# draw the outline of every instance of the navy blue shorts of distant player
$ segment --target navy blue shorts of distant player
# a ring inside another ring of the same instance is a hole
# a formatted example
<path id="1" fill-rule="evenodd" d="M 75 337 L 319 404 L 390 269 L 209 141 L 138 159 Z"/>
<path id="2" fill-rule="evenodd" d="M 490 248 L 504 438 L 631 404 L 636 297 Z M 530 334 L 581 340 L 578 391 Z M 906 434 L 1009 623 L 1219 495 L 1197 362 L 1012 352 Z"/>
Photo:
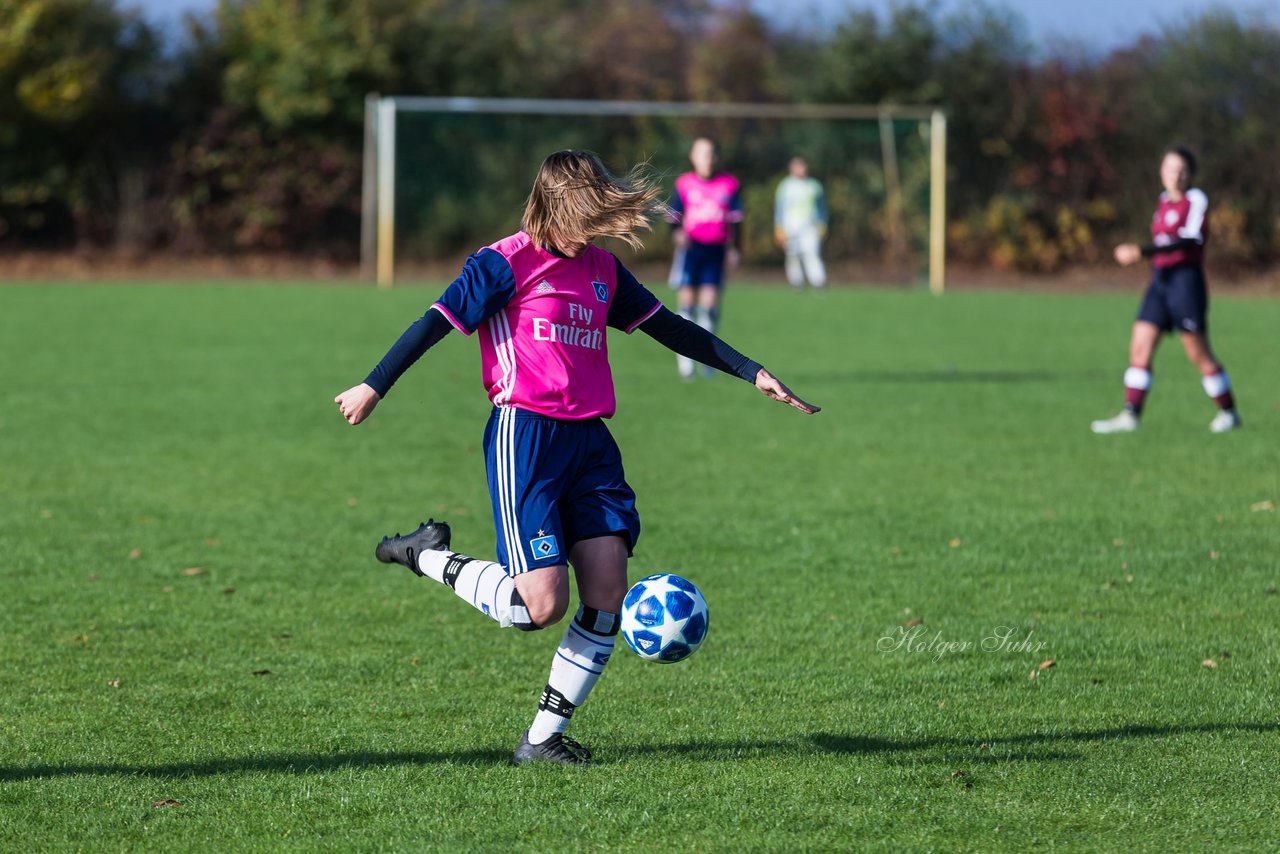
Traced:
<path id="1" fill-rule="evenodd" d="M 495 407 L 486 426 L 483 445 L 497 539 L 497 558 L 511 576 L 548 566 L 568 563 L 568 551 L 579 541 L 610 534 L 624 536 L 630 554 L 640 535 L 640 523 L 633 491 L 625 480 L 620 451 L 602 419 L 560 420 L 512 407 Z"/>
<path id="2" fill-rule="evenodd" d="M 1208 302 L 1206 282 L 1202 267 L 1195 265 L 1178 265 L 1165 268 L 1155 268 L 1136 319 L 1149 322 L 1165 332 L 1175 331 L 1193 333 L 1207 333 L 1207 312 Z"/>
<path id="3" fill-rule="evenodd" d="M 718 287 L 723 285 L 726 256 L 726 247 L 722 245 L 706 244 L 690 240 L 685 248 L 682 284 L 697 287 L 707 285 Z"/>

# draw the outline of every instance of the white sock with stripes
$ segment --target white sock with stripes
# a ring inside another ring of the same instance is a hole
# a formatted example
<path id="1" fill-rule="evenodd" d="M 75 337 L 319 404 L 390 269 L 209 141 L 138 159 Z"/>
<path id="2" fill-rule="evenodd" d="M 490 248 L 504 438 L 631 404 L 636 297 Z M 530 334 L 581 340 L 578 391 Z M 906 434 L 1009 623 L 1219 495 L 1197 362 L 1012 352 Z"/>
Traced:
<path id="1" fill-rule="evenodd" d="M 451 588 L 462 599 L 504 627 L 515 626 L 524 629 L 535 628 L 512 579 L 501 564 L 471 558 L 461 554 L 440 550 L 429 550 L 419 553 L 418 560 L 419 569 L 428 577 Z"/>
<path id="2" fill-rule="evenodd" d="M 577 614 L 567 627 L 552 664 L 548 681 L 540 700 L 537 713 L 529 730 L 529 742 L 538 745 L 554 734 L 565 730 L 575 709 L 583 703 L 600 677 L 613 651 L 619 624 L 618 615 L 580 605 Z"/>

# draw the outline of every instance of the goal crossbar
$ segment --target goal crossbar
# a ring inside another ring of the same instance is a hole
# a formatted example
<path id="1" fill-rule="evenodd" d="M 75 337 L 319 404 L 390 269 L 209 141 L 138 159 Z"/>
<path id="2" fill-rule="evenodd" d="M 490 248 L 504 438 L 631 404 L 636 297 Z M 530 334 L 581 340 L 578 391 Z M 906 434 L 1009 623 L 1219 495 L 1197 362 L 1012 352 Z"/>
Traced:
<path id="1" fill-rule="evenodd" d="M 374 274 L 379 286 L 390 287 L 394 277 L 395 142 L 397 112 L 403 110 L 424 113 L 536 115 L 641 116 L 696 118 L 878 120 L 883 123 L 897 118 L 930 122 L 929 288 L 935 293 L 943 292 L 945 277 L 945 223 L 946 113 L 939 108 L 925 105 L 780 104 L 723 102 L 719 103 L 458 97 L 388 96 L 369 95 L 366 99 L 362 250 L 363 267 Z"/>
<path id="2" fill-rule="evenodd" d="M 938 110 L 934 107 L 890 104 L 876 105 L 670 102 L 648 101 L 612 101 L 557 99 L 391 96 L 379 100 L 400 109 L 425 112 L 536 114 L 551 115 L 644 116 L 777 119 L 877 119 L 882 117 L 927 120 Z"/>

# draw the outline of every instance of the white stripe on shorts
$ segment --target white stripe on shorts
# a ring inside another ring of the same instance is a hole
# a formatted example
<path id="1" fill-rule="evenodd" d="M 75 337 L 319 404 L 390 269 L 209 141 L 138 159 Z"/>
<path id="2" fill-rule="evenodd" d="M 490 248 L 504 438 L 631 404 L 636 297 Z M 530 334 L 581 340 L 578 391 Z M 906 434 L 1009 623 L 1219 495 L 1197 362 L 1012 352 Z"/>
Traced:
<path id="1" fill-rule="evenodd" d="M 499 504 L 499 513 L 502 519 L 508 554 L 508 572 L 513 575 L 525 572 L 528 568 L 523 551 L 516 501 L 516 466 L 514 437 L 516 418 L 516 412 L 513 408 L 501 407 L 499 413 L 495 453 L 497 472 L 497 496 Z"/>

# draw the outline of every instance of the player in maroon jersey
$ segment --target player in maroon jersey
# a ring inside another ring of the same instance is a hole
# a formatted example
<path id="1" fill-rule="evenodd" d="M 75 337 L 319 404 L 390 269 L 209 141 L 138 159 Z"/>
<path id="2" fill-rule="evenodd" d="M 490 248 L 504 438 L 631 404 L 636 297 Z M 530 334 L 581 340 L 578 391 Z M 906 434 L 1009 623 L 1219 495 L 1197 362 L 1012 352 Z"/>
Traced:
<path id="1" fill-rule="evenodd" d="M 1187 148 L 1177 147 L 1166 150 L 1159 170 L 1163 189 L 1151 225 L 1152 243 L 1145 246 L 1129 243 L 1114 248 L 1115 261 L 1127 267 L 1145 257 L 1152 258 L 1152 276 L 1131 332 L 1129 366 L 1124 376 L 1126 403 L 1124 409 L 1112 418 L 1091 422 L 1094 433 L 1132 432 L 1138 428 L 1144 402 L 1152 382 L 1151 363 L 1161 334 L 1177 330 L 1189 360 L 1201 371 L 1203 388 L 1220 408 L 1209 429 L 1216 434 L 1241 427 L 1227 373 L 1210 346 L 1207 325 L 1208 296 L 1203 266 L 1203 254 L 1208 232 L 1208 198 L 1202 190 L 1189 186 L 1197 168 L 1195 155 Z"/>

